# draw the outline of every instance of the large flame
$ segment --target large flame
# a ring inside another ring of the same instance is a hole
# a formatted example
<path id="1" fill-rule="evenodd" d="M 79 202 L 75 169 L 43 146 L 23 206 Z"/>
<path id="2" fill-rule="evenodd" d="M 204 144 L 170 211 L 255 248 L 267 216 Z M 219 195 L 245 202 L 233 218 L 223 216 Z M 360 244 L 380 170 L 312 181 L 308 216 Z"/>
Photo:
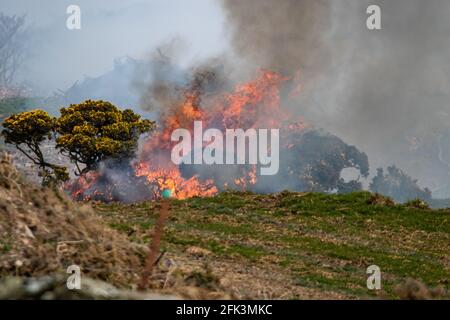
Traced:
<path id="1" fill-rule="evenodd" d="M 231 188 L 241 190 L 246 190 L 257 182 L 256 166 L 252 165 L 241 171 L 243 175 L 233 178 L 231 183 L 226 183 L 220 186 L 212 179 L 201 180 L 197 175 L 184 178 L 180 168 L 172 163 L 170 155 L 174 143 L 170 140 L 173 130 L 180 128 L 189 129 L 193 134 L 193 125 L 195 120 L 202 120 L 203 127 L 215 128 L 223 130 L 240 128 L 245 130 L 251 128 L 286 128 L 290 130 L 303 130 L 305 125 L 301 118 L 294 122 L 290 114 L 281 108 L 280 97 L 280 88 L 289 79 L 294 85 L 288 96 L 297 95 L 301 87 L 298 82 L 298 74 L 292 78 L 286 77 L 276 72 L 261 70 L 256 78 L 246 83 L 238 85 L 230 92 L 223 92 L 211 94 L 205 94 L 200 86 L 194 85 L 183 91 L 178 101 L 172 102 L 160 116 L 159 127 L 144 144 L 141 149 L 139 159 L 134 165 L 136 177 L 146 177 L 149 188 L 149 197 L 153 199 L 161 197 L 161 192 L 165 189 L 169 189 L 176 198 L 182 199 L 194 196 L 210 196 L 216 194 L 219 189 Z M 92 177 L 81 179 L 78 184 L 81 189 L 74 192 L 74 196 L 78 197 L 87 189 L 91 188 L 94 183 Z"/>
<path id="2" fill-rule="evenodd" d="M 188 179 L 183 178 L 179 169 L 177 166 L 169 164 L 165 167 L 159 167 L 153 168 L 148 164 L 141 162 L 136 166 L 136 176 L 145 176 L 151 185 L 152 198 L 157 198 L 161 196 L 162 191 L 166 189 L 171 190 L 173 196 L 179 199 L 183 199 L 195 196 L 210 196 L 217 193 L 217 189 L 212 179 L 207 180 L 202 182 L 195 176 Z"/>

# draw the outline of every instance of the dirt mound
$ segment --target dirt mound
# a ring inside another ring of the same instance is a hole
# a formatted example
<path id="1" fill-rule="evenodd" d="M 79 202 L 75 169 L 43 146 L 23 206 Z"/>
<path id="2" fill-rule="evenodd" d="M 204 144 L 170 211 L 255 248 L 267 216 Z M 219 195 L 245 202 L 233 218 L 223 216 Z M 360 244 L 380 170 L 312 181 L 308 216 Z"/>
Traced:
<path id="1" fill-rule="evenodd" d="M 97 279 L 101 279 L 118 286 L 129 286 L 138 282 L 139 276 L 142 269 L 145 252 L 128 241 L 126 237 L 111 229 L 95 214 L 89 206 L 75 204 L 68 199 L 63 192 L 40 188 L 26 182 L 11 162 L 10 156 L 3 154 L 0 160 L 0 276 L 11 275 L 30 277 L 42 276 L 54 273 L 65 272 L 70 265 L 78 265 L 84 275 Z"/>

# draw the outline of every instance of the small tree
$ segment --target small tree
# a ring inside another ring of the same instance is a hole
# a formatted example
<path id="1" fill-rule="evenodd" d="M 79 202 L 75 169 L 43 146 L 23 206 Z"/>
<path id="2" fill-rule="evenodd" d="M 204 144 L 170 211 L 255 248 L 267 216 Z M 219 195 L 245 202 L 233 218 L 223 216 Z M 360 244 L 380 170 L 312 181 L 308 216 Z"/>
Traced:
<path id="1" fill-rule="evenodd" d="M 58 135 L 56 142 L 56 147 L 60 149 L 62 154 L 69 157 L 72 162 L 77 166 L 77 175 L 81 175 L 89 171 L 97 169 L 100 162 L 109 159 L 120 162 L 128 159 L 133 156 L 137 146 L 137 142 L 140 135 L 153 129 L 154 127 L 154 122 L 147 120 L 143 120 L 140 116 L 129 109 L 122 111 L 110 103 L 105 101 L 96 101 L 88 100 L 82 103 L 70 105 L 68 108 L 61 108 L 61 117 L 57 119 L 55 129 Z M 81 168 L 80 164 L 85 166 Z"/>
<path id="2" fill-rule="evenodd" d="M 68 180 L 69 176 L 66 168 L 49 163 L 44 158 L 41 148 L 41 144 L 46 140 L 51 140 L 55 122 L 55 118 L 49 116 L 47 112 L 40 110 L 34 110 L 13 115 L 5 119 L 3 124 L 4 130 L 1 132 L 5 139 L 5 143 L 12 144 L 36 165 L 40 168 L 40 175 L 42 176 L 44 185 L 49 185 L 59 181 L 64 181 Z"/>
<path id="3" fill-rule="evenodd" d="M 154 122 L 147 120 L 143 120 L 140 116 L 129 109 L 123 111 L 108 102 L 88 100 L 82 103 L 71 105 L 67 108 L 62 108 L 60 118 L 50 117 L 47 112 L 40 110 L 34 110 L 13 115 L 5 119 L 3 124 L 4 128 L 2 132 L 6 143 L 12 144 L 42 170 L 40 173 L 43 178 L 43 184 L 49 184 L 53 182 L 67 181 L 69 176 L 66 168 L 45 161 L 41 146 L 45 141 L 56 140 L 56 147 L 76 165 L 76 175 L 82 175 L 90 171 L 97 169 L 101 161 L 108 160 L 120 162 L 130 159 L 136 150 L 139 137 L 143 133 L 148 132 L 154 128 Z"/>

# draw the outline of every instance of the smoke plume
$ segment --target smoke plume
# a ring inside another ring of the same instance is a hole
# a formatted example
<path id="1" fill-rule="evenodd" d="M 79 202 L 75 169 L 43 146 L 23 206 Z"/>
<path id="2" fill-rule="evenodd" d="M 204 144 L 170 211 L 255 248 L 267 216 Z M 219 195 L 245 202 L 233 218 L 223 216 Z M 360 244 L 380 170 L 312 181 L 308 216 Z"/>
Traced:
<path id="1" fill-rule="evenodd" d="M 422 1 L 418 0 L 335 1 L 329 0 L 254 0 L 242 1 L 222 0 L 232 32 L 231 39 L 235 51 L 245 57 L 248 68 L 268 67 L 292 75 L 299 69 L 304 91 L 291 107 L 317 126 L 322 127 L 368 153 L 372 168 L 395 163 L 417 178 L 421 184 L 439 191 L 448 179 L 449 160 L 445 157 L 450 147 L 441 142 L 448 140 L 450 77 L 450 43 L 449 39 L 450 23 L 450 2 L 443 0 Z M 381 11 L 382 30 L 368 30 L 366 26 L 368 4 L 380 5 Z"/>
<path id="2" fill-rule="evenodd" d="M 273 0 L 251 1 L 231 1 L 224 1 L 227 19 L 230 23 L 233 44 L 237 52 L 246 56 L 258 66 L 274 69 L 279 72 L 290 72 L 301 68 L 303 73 L 312 70 L 318 71 L 329 59 L 329 53 L 325 50 L 326 42 L 321 33 L 326 30 L 330 20 L 331 8 L 328 1 L 320 0 L 291 0 L 279 1 Z"/>

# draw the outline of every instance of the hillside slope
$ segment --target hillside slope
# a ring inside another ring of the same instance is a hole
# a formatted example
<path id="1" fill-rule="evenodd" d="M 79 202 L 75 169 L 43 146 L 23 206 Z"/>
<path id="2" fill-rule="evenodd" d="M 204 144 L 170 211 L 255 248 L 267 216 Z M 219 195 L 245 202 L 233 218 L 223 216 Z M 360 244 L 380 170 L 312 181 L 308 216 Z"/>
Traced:
<path id="1" fill-rule="evenodd" d="M 418 284 L 408 283 L 409 289 L 424 292 L 425 296 L 441 295 L 450 288 L 450 211 L 426 209 L 419 204 L 395 205 L 383 198 L 366 192 L 343 195 L 328 195 L 309 193 L 292 193 L 286 192 L 270 195 L 260 195 L 248 193 L 226 192 L 211 198 L 193 198 L 186 200 L 170 200 L 170 215 L 163 239 L 166 260 L 172 265 L 210 270 L 221 278 L 221 284 L 229 286 L 238 297 L 293 299 L 298 298 L 395 298 L 402 294 L 397 287 L 409 278 L 421 280 L 426 286 L 442 290 L 429 292 Z M 111 226 L 129 237 L 132 242 L 147 244 L 157 215 L 160 202 L 145 202 L 131 205 L 115 204 L 95 204 L 94 208 Z M 371 291 L 366 288 L 366 268 L 374 263 L 381 268 L 382 280 L 382 291 Z M 164 278 L 170 278 L 170 270 Z"/>

